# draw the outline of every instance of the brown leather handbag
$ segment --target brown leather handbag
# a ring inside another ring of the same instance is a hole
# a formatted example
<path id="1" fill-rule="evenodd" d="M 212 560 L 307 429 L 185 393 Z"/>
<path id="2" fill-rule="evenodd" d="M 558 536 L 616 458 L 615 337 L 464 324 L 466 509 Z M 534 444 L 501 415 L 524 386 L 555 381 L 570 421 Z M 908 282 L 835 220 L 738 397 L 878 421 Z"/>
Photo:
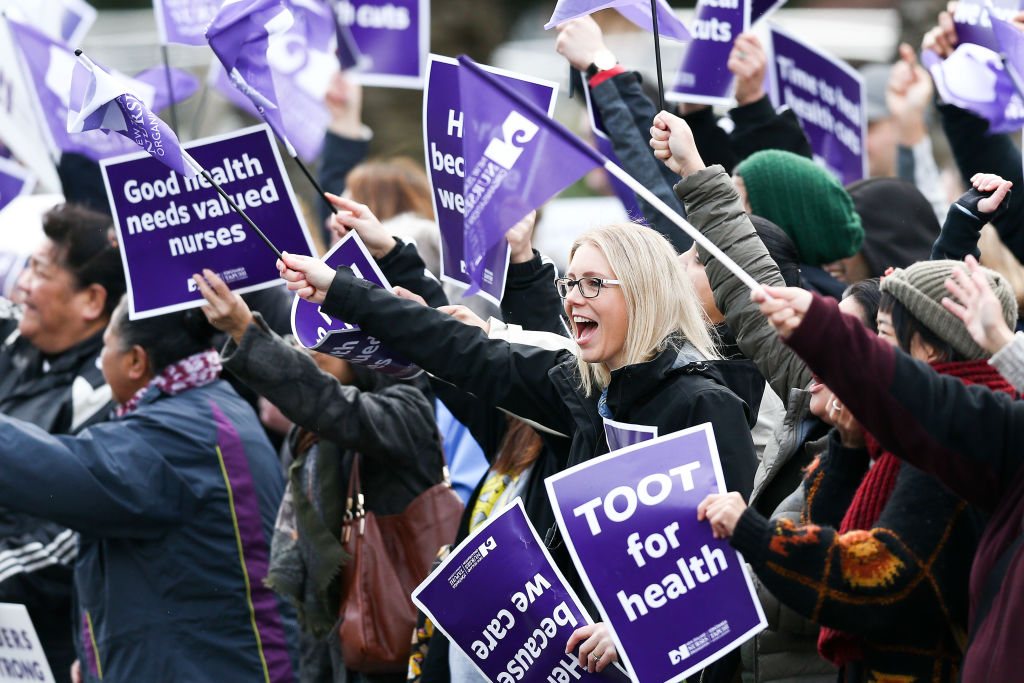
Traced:
<path id="1" fill-rule="evenodd" d="M 439 548 L 454 541 L 463 506 L 451 485 L 447 468 L 443 467 L 443 481 L 420 494 L 400 514 L 377 516 L 365 509 L 359 474 L 360 455 L 356 454 L 350 474 L 345 517 L 341 540 L 351 559 L 342 567 L 339 635 L 344 662 L 349 669 L 369 673 L 403 672 L 407 670 L 410 638 L 415 627 L 416 611 L 410 597 L 412 590 L 426 578 Z"/>

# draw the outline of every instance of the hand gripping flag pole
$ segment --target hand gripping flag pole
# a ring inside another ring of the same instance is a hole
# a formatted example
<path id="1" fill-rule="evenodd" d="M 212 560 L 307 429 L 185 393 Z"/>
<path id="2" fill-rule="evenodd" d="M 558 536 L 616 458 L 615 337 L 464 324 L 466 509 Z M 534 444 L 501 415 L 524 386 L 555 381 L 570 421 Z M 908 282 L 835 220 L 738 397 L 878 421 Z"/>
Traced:
<path id="1" fill-rule="evenodd" d="M 119 133 L 134 142 L 156 159 L 184 177 L 202 176 L 270 249 L 280 259 L 281 253 L 268 238 L 198 162 L 182 148 L 174 132 L 135 95 L 127 90 L 121 82 L 87 57 L 79 48 L 75 53 L 78 59 L 72 77 L 68 116 L 68 132 L 73 133 L 96 129 Z"/>

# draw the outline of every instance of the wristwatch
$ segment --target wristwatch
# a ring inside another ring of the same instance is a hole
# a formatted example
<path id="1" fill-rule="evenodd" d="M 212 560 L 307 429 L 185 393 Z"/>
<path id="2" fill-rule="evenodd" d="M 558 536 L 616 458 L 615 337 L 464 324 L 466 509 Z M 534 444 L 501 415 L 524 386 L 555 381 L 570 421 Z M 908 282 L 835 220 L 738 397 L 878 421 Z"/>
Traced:
<path id="1" fill-rule="evenodd" d="M 616 66 L 618 62 L 613 53 L 605 48 L 595 53 L 593 62 L 586 68 L 586 76 L 588 80 L 596 76 L 599 72 L 607 70 Z"/>

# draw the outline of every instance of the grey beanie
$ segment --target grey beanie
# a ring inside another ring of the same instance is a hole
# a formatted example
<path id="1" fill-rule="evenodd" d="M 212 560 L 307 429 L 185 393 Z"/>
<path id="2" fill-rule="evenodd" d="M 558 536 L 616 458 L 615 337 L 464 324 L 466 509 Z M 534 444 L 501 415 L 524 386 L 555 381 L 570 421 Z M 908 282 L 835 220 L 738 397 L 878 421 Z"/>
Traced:
<path id="1" fill-rule="evenodd" d="M 963 323 L 941 305 L 941 300 L 945 297 L 955 299 L 946 289 L 944 284 L 946 279 L 953 277 L 954 269 L 958 268 L 966 273 L 968 269 L 963 262 L 952 260 L 919 261 L 903 269 L 897 269 L 882 279 L 881 292 L 887 292 L 905 306 L 913 316 L 967 360 L 978 360 L 987 358 L 991 355 L 974 342 Z M 982 268 L 989 284 L 1002 306 L 1004 320 L 1011 329 L 1015 327 L 1018 310 L 1014 292 L 1007 279 L 995 271 L 987 268 Z"/>

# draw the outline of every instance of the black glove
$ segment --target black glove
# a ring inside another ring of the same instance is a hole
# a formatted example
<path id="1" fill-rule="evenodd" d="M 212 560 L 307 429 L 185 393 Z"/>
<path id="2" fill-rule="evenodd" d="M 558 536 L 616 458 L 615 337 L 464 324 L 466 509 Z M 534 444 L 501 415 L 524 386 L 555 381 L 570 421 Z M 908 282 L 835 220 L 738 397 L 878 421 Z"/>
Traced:
<path id="1" fill-rule="evenodd" d="M 1012 191 L 1007 191 L 1006 195 L 1003 200 L 994 211 L 987 213 L 983 213 L 978 210 L 978 205 L 980 201 L 993 195 L 994 191 L 989 191 L 983 192 L 971 187 L 967 192 L 960 197 L 956 202 L 957 205 L 965 209 L 972 215 L 977 218 L 986 222 L 990 222 L 1006 212 L 1009 206 Z"/>

